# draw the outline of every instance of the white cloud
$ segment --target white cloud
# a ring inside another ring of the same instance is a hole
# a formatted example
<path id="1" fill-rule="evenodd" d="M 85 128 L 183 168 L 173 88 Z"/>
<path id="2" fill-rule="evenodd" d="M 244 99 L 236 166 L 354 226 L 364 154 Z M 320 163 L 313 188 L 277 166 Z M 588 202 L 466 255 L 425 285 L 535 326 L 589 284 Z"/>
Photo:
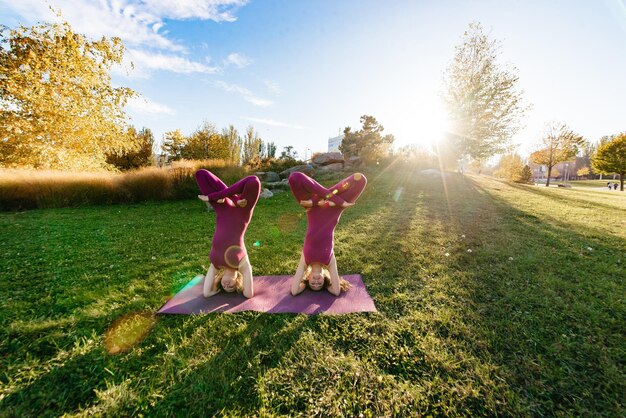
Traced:
<path id="1" fill-rule="evenodd" d="M 229 84 L 223 81 L 216 81 L 211 83 L 215 86 L 218 87 L 227 92 L 235 93 L 241 96 L 243 99 L 256 106 L 263 107 L 268 107 L 274 103 L 270 100 L 264 99 L 256 96 L 253 92 L 245 88 L 235 84 Z"/>
<path id="2" fill-rule="evenodd" d="M 145 8 L 162 17 L 174 19 L 183 19 L 198 18 L 204 20 L 212 20 L 217 22 L 224 21 L 231 22 L 237 20 L 233 13 L 240 7 L 246 4 L 247 0 L 169 0 L 165 1 L 161 0 L 144 0 L 143 4 Z"/>
<path id="3" fill-rule="evenodd" d="M 232 53 L 227 56 L 227 57 L 223 62 L 224 66 L 227 67 L 232 65 L 238 68 L 243 68 L 251 64 L 251 60 L 248 58 L 240 54 L 236 53 Z"/>
<path id="4" fill-rule="evenodd" d="M 0 4 L 9 9 L 13 10 L 32 23 L 40 21 L 59 21 L 60 19 L 49 9 L 49 5 L 62 13 L 62 18 L 68 21 L 76 32 L 82 33 L 92 38 L 111 37 L 116 36 L 121 38 L 125 44 L 149 46 L 157 48 L 178 51 L 184 50 L 183 46 L 171 41 L 157 32 L 163 25 L 161 17 L 142 9 L 141 4 L 133 5 L 126 1 L 52 0 L 46 2 L 39 0 L 24 0 L 18 1 L 0 0 Z"/>
<path id="5" fill-rule="evenodd" d="M 257 123 L 270 126 L 278 127 L 282 127 L 294 129 L 308 129 L 307 127 L 295 124 L 292 124 L 269 119 L 250 117 L 241 117 L 245 120 L 251 121 Z"/>
<path id="6" fill-rule="evenodd" d="M 62 19 L 67 20 L 75 31 L 96 39 L 107 37 L 120 37 L 133 55 L 131 59 L 139 69 L 130 76 L 147 77 L 146 69 L 171 71 L 181 73 L 191 73 L 195 72 L 211 74 L 219 72 L 219 69 L 192 61 L 182 56 L 172 54 L 186 52 L 187 48 L 179 42 L 166 38 L 168 32 L 163 30 L 165 26 L 164 19 L 195 19 L 233 22 L 236 18 L 234 14 L 238 8 L 246 4 L 247 0 L 172 0 L 168 1 L 150 0 L 45 0 L 0 0 L 0 7 L 12 10 L 31 23 L 42 21 L 59 21 L 59 17 L 48 7 L 50 6 L 62 13 Z M 230 54 L 226 60 L 232 65 L 241 67 L 249 64 L 250 60 L 237 54 Z M 162 49 L 169 54 L 148 52 Z"/>
<path id="7" fill-rule="evenodd" d="M 137 113 L 145 115 L 173 115 L 176 113 L 175 110 L 164 104 L 161 104 L 144 97 L 133 97 L 128 101 L 127 105 L 129 109 Z"/>
<path id="8" fill-rule="evenodd" d="M 275 82 L 268 80 L 264 80 L 264 83 L 267 89 L 272 93 L 276 95 L 282 94 L 282 90 L 279 84 Z"/>
<path id="9" fill-rule="evenodd" d="M 132 72 L 136 72 L 135 76 L 141 77 L 151 70 L 161 70 L 187 74 L 194 73 L 215 74 L 221 71 L 219 68 L 210 66 L 202 63 L 190 60 L 184 57 L 168 54 L 155 53 L 134 49 L 128 49 L 125 58 L 125 65 L 128 66 L 131 60 L 136 69 Z"/>

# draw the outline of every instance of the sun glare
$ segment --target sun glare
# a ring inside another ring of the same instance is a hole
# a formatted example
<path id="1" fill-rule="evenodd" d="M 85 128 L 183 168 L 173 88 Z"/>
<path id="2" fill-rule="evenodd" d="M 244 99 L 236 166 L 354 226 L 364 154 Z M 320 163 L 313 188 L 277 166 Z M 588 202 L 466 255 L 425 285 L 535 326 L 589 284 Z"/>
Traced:
<path id="1" fill-rule="evenodd" d="M 410 105 L 412 115 L 405 115 L 407 116 L 404 120 L 408 122 L 406 125 L 398 127 L 398 131 L 396 145 L 400 147 L 405 145 L 414 144 L 428 149 L 432 149 L 437 141 L 442 140 L 449 128 L 448 116 L 445 107 L 437 97 L 425 97 L 420 101 Z"/>

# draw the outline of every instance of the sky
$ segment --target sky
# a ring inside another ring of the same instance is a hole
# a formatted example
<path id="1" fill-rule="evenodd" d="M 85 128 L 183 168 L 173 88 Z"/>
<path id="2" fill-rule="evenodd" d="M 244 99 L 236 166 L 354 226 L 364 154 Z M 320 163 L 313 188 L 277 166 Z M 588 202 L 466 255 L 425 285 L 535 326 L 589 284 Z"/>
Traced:
<path id="1" fill-rule="evenodd" d="M 159 142 L 165 132 L 177 129 L 188 135 L 207 120 L 220 129 L 232 124 L 242 132 L 251 124 L 265 141 L 274 141 L 279 149 L 291 144 L 302 158 L 327 148 L 328 137 L 338 136 L 346 125 L 359 130 L 361 115 L 373 115 L 396 140 L 396 147 L 414 143 L 429 147 L 446 129 L 446 113 L 440 97 L 444 88 L 443 75 L 469 22 L 480 22 L 491 38 L 501 41 L 500 64 L 517 72 L 525 103 L 532 107 L 523 120 L 523 127 L 511 141 L 523 156 L 535 149 L 548 121 L 561 121 L 588 140 L 597 141 L 601 136 L 626 131 L 626 0 L 488 0 L 442 1 L 296 0 L 134 0 L 0 0 L 0 23 L 12 27 L 56 19 L 48 6 L 59 10 L 75 31 L 95 38 L 115 36 L 122 38 L 127 49 L 124 66 L 114 69 L 113 84 L 130 87 L 142 95 L 126 106 L 133 126 L 150 128 Z"/>

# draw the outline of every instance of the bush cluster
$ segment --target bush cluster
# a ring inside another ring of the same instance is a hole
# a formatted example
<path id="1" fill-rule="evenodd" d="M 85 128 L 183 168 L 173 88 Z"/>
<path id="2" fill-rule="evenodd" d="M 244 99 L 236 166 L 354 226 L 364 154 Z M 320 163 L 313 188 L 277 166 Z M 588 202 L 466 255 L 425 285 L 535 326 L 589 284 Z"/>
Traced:
<path id="1" fill-rule="evenodd" d="M 61 207 L 72 207 L 84 205 L 98 205 L 192 198 L 199 194 L 195 179 L 195 171 L 201 168 L 209 169 L 230 185 L 245 175 L 246 171 L 243 167 L 229 165 L 221 160 L 208 160 L 204 161 L 180 161 L 167 168 L 145 168 L 124 173 L 12 170 L 0 170 L 0 211 Z"/>

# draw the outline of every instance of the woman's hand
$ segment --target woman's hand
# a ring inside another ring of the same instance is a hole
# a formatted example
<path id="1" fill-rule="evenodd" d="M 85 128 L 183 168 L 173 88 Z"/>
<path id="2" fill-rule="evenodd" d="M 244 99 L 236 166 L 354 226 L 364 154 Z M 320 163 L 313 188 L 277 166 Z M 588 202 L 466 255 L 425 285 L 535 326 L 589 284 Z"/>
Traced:
<path id="1" fill-rule="evenodd" d="M 198 195 L 198 198 L 204 202 L 209 202 L 209 200 L 207 196 L 205 195 Z"/>
<path id="2" fill-rule="evenodd" d="M 303 207 L 306 208 L 310 208 L 314 205 L 313 204 L 312 200 L 308 199 L 310 200 L 302 200 L 298 203 Z"/>

